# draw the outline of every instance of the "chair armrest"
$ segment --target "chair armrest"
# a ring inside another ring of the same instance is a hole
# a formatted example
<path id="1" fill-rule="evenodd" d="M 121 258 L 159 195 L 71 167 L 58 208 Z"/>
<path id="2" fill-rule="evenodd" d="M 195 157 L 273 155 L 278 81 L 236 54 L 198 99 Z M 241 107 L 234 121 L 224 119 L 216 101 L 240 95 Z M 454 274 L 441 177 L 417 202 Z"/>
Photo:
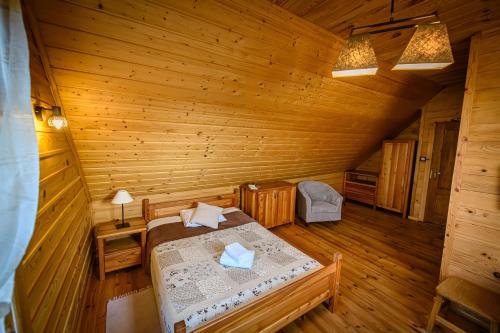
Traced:
<path id="1" fill-rule="evenodd" d="M 338 198 L 336 200 L 336 205 L 338 206 L 342 206 L 343 201 L 343 197 L 339 194 Z"/>
<path id="2" fill-rule="evenodd" d="M 313 211 L 311 211 L 312 207 L 312 202 L 311 198 L 306 194 L 308 193 L 304 193 L 299 189 L 297 192 L 297 205 L 298 210 L 307 214 L 309 214 Z"/>
<path id="3" fill-rule="evenodd" d="M 330 203 L 332 203 L 334 205 L 338 206 L 342 205 L 343 197 L 335 190 L 333 188 L 331 193 L 330 191 L 331 198 Z"/>

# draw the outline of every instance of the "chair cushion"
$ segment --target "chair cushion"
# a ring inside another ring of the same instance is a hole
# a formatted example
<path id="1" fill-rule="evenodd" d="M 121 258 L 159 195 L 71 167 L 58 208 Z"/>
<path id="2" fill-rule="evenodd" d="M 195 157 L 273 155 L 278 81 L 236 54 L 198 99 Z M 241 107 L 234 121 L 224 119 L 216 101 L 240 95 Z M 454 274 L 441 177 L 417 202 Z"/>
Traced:
<path id="1" fill-rule="evenodd" d="M 323 201 L 315 201 L 313 202 L 312 203 L 312 207 L 311 209 L 313 213 L 322 213 L 337 212 L 338 208 L 338 207 L 330 203 Z"/>

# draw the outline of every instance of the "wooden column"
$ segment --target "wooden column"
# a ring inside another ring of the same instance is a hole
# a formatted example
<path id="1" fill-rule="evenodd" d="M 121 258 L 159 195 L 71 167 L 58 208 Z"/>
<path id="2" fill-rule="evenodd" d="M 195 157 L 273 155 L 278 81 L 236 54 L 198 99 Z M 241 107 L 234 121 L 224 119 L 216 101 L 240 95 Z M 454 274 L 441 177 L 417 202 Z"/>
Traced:
<path id="1" fill-rule="evenodd" d="M 461 122 L 459 136 L 459 140 L 457 146 L 454 173 L 451 189 L 451 191 L 445 239 L 440 275 L 440 281 L 446 277 L 452 249 L 455 229 L 456 210 L 461 186 L 462 175 L 461 175 L 464 156 L 466 152 L 469 133 L 470 121 L 478 72 L 479 55 L 481 35 L 476 33 L 471 39 L 471 41 L 465 90 L 461 118 Z"/>

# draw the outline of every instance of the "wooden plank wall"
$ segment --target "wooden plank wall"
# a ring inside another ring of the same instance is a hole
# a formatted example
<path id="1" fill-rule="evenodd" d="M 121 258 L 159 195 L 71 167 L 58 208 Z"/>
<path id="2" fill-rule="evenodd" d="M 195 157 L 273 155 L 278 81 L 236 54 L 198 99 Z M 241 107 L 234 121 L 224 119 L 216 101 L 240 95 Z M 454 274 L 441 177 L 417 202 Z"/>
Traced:
<path id="1" fill-rule="evenodd" d="M 56 130 L 48 126 L 47 122 L 35 121 L 40 155 L 40 190 L 37 219 L 33 236 L 26 253 L 17 271 L 15 288 L 16 298 L 16 308 L 19 315 L 18 321 L 22 332 L 75 332 L 91 262 L 91 222 L 89 198 L 84 187 L 84 179 L 79 172 L 78 163 L 75 153 L 71 148 L 70 139 L 63 130 Z M 55 104 L 48 79 L 40 57 L 40 50 L 29 29 L 32 102 L 48 108 Z"/>
<path id="2" fill-rule="evenodd" d="M 192 198 L 234 193 L 235 190 L 239 190 L 239 183 L 216 188 L 202 189 L 197 189 L 190 191 L 177 192 L 161 194 L 153 194 L 146 196 L 152 203 L 156 202 L 173 201 Z M 340 193 L 343 189 L 343 182 L 344 172 L 337 172 L 335 173 L 284 179 L 286 180 L 295 183 L 305 180 L 315 180 L 324 182 L 335 188 Z M 114 219 L 121 214 L 121 206 L 118 213 L 117 208 L 107 202 L 99 201 L 93 201 L 92 205 L 94 212 L 94 218 L 96 222 L 106 221 Z M 128 217 L 135 217 L 142 216 L 142 204 L 141 200 L 136 198 L 132 203 L 125 205 L 125 215 Z"/>
<path id="3" fill-rule="evenodd" d="M 113 0 L 33 0 L 31 4 L 38 21 L 84 171 L 94 204 L 96 222 L 119 216 L 120 212 L 108 203 L 117 189 L 126 188 L 138 200 L 145 197 L 222 188 L 243 182 L 325 175 L 344 171 L 389 133 L 407 123 L 419 108 L 442 88 L 436 84 L 413 74 L 391 72 L 383 62 L 379 76 L 333 80 L 331 70 L 343 42 L 340 38 L 264 0 L 248 1 L 242 0 L 170 1 L 148 0 L 131 1 Z"/>
<path id="4" fill-rule="evenodd" d="M 356 169 L 358 170 L 374 172 L 380 172 L 382 160 L 382 149 L 380 148 L 367 159 L 360 164 Z M 418 140 L 419 138 L 420 119 L 418 119 L 413 122 L 406 128 L 400 132 L 397 136 L 390 139 L 402 140 L 407 139 Z"/>
<path id="5" fill-rule="evenodd" d="M 448 276 L 457 276 L 500 293 L 500 119 L 500 29 L 472 36 L 462 115 L 450 203 L 441 271 L 441 278 Z"/>
<path id="6" fill-rule="evenodd" d="M 462 111 L 462 104 L 464 93 L 464 83 L 460 83 L 446 88 L 438 94 L 423 107 L 418 138 L 417 159 L 413 181 L 409 218 L 414 220 L 423 221 L 424 219 L 427 191 L 428 184 L 432 160 L 435 128 L 437 122 L 444 122 L 459 118 Z M 429 159 L 424 162 L 417 160 L 421 156 L 425 156 Z"/>

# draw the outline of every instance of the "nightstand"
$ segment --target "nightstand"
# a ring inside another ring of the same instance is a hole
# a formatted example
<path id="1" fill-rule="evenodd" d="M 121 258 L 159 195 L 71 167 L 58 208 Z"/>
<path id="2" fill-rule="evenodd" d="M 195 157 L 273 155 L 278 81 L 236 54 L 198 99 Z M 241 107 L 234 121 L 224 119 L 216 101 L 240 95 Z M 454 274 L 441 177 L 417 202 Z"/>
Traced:
<path id="1" fill-rule="evenodd" d="M 132 266 L 141 265 L 144 261 L 146 237 L 146 225 L 144 220 L 141 216 L 140 218 L 131 218 L 124 220 L 131 225 L 125 228 L 119 229 L 115 227 L 116 221 L 99 224 L 94 227 L 94 235 L 96 240 L 99 266 L 99 276 L 100 280 L 105 280 L 105 273 Z"/>

